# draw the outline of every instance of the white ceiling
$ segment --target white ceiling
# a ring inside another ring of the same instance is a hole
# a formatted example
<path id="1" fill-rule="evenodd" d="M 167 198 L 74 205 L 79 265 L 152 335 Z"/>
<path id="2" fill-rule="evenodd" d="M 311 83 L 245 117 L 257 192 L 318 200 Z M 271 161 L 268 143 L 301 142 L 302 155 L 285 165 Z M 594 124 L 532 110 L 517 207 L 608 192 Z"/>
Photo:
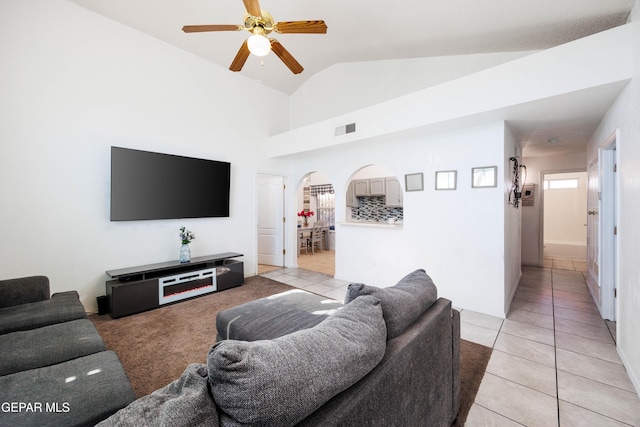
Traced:
<path id="1" fill-rule="evenodd" d="M 240 74 L 286 94 L 292 94 L 311 76 L 335 64 L 349 62 L 495 52 L 522 51 L 545 49 L 626 23 L 627 17 L 634 4 L 634 0 L 540 0 L 527 2 L 520 0 L 456 0 L 440 1 L 396 0 L 392 2 L 377 0 L 324 0 L 320 1 L 260 0 L 260 6 L 274 17 L 275 21 L 324 20 L 328 27 L 327 34 L 271 34 L 306 68 L 300 75 L 293 75 L 275 55 L 271 54 L 261 60 L 251 55 Z M 248 32 L 215 32 L 186 34 L 180 29 L 185 25 L 214 24 L 242 24 L 245 12 L 243 2 L 238 0 L 71 0 L 88 9 L 228 68 Z M 539 118 L 528 116 L 528 120 L 513 120 L 511 125 L 518 138 L 532 138 L 529 145 L 532 149 L 554 135 L 561 141 L 580 140 L 583 147 L 620 88 L 614 85 L 608 93 L 592 94 L 589 105 L 567 98 L 572 110 L 555 106 L 556 115 L 550 117 L 547 109 L 531 106 L 532 111 L 541 110 Z"/>

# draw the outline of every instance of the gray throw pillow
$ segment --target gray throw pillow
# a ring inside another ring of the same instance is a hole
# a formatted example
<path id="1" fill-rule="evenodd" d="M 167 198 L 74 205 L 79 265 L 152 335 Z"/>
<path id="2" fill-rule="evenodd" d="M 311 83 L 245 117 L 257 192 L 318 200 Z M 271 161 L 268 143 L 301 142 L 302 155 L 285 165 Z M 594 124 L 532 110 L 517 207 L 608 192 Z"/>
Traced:
<path id="1" fill-rule="evenodd" d="M 419 269 L 402 278 L 395 286 L 380 288 L 359 283 L 353 283 L 349 285 L 345 298 L 346 307 L 360 296 L 371 295 L 380 300 L 387 329 L 387 340 L 397 337 L 437 300 L 437 290 L 432 280 L 423 269 Z"/>
<path id="2" fill-rule="evenodd" d="M 375 297 L 365 297 L 353 302 L 312 328 L 298 331 L 272 340 L 247 341 L 225 340 L 214 345 L 209 351 L 208 360 L 209 379 L 214 400 L 220 410 L 221 425 L 252 425 L 289 426 L 298 423 L 319 408 L 332 397 L 354 384 L 374 368 L 383 358 L 386 348 L 386 330 L 380 303 Z"/>

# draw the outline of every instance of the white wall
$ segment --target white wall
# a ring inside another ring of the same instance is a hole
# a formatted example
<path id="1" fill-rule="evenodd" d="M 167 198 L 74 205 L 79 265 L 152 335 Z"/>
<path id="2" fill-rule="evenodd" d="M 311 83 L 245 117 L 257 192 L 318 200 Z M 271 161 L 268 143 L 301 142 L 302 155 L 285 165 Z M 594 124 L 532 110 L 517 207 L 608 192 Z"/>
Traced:
<path id="1" fill-rule="evenodd" d="M 383 165 L 369 165 L 359 170 L 355 171 L 351 179 L 365 179 L 392 176 L 393 174 L 387 166 Z"/>
<path id="2" fill-rule="evenodd" d="M 50 277 L 53 292 L 77 289 L 87 310 L 96 310 L 95 296 L 105 294 L 105 270 L 178 259 L 178 228 L 184 224 L 198 236 L 190 245 L 194 256 L 230 251 L 245 253 L 245 275 L 255 274 L 256 236 L 252 224 L 256 223 L 253 206 L 256 170 L 288 171 L 285 162 L 265 159 L 264 136 L 288 128 L 288 98 L 251 81 L 64 0 L 3 0 L 0 4 L 0 50 L 3 60 L 0 69 L 0 229 L 0 278 L 42 274 Z M 109 221 L 110 145 L 226 161 L 231 162 L 231 218 L 122 222 Z M 242 101 L 254 97 L 270 100 L 268 110 Z M 252 123 L 251 133 L 246 132 L 246 122 Z"/>
<path id="3" fill-rule="evenodd" d="M 542 249 L 542 238 L 543 216 L 544 210 L 542 196 L 542 178 L 544 173 L 548 173 L 564 171 L 586 171 L 587 160 L 586 153 L 574 153 L 559 155 L 527 157 L 525 148 L 522 164 L 526 165 L 527 174 L 526 179 L 526 184 L 535 184 L 534 207 L 522 206 L 522 265 L 543 266 Z"/>
<path id="4" fill-rule="evenodd" d="M 291 96 L 291 107 L 292 127 L 297 128 L 385 101 L 489 68 L 534 53 L 529 51 L 462 55 L 439 57 L 402 59 L 370 62 L 357 62 L 336 64 L 312 76 Z"/>
<path id="5" fill-rule="evenodd" d="M 522 274 L 521 246 L 522 244 L 522 203 L 517 208 L 509 203 L 512 189 L 514 174 L 513 170 L 514 164 L 510 159 L 515 156 L 520 163 L 522 150 L 518 142 L 513 134 L 507 126 L 504 130 L 504 162 L 503 166 L 504 194 L 504 271 L 504 310 L 505 316 L 509 311 L 510 306 Z"/>
<path id="6" fill-rule="evenodd" d="M 321 172 L 329 177 L 336 191 L 336 277 L 344 280 L 362 282 L 378 286 L 394 285 L 401 277 L 417 268 L 424 268 L 435 281 L 440 295 L 452 300 L 456 306 L 504 317 L 505 245 L 505 197 L 504 180 L 499 180 L 496 188 L 471 189 L 471 167 L 497 165 L 499 176 L 504 174 L 504 123 L 497 122 L 484 125 L 410 139 L 400 137 L 392 143 L 367 144 L 366 149 L 359 147 L 344 147 L 338 152 L 327 152 L 296 158 L 291 181 L 296 182 L 311 170 Z M 372 164 L 388 167 L 404 183 L 403 176 L 408 173 L 423 172 L 425 180 L 424 191 L 404 192 L 404 224 L 400 226 L 377 225 L 373 226 L 345 224 L 345 191 L 352 174 L 361 167 Z M 458 184 L 456 191 L 436 191 L 434 182 L 436 170 L 458 170 Z"/>
<path id="7" fill-rule="evenodd" d="M 404 137 L 423 135 L 427 132 L 440 132 L 505 119 L 510 108 L 608 84 L 625 82 L 630 78 L 632 61 L 629 57 L 631 27 L 621 26 L 550 49 L 409 94 L 372 105 L 324 120 L 319 116 L 320 121 L 269 137 L 268 154 L 273 157 L 286 156 L 318 150 L 336 149 L 347 145 L 362 144 L 361 148 L 366 150 L 369 143 L 384 142 L 393 142 L 399 133 L 403 133 Z M 356 123 L 356 132 L 335 136 L 335 128 L 350 123 Z M 325 107 L 318 99 L 311 97 L 306 100 L 320 111 Z"/>
<path id="8" fill-rule="evenodd" d="M 618 236 L 617 243 L 618 264 L 616 268 L 617 272 L 617 348 L 636 390 L 640 392 L 640 341 L 637 336 L 640 329 L 640 289 L 639 283 L 640 275 L 640 228 L 637 223 L 640 216 L 640 126 L 640 0 L 636 0 L 631 17 L 632 22 L 634 74 L 633 78 L 609 110 L 589 143 L 588 150 L 589 157 L 595 154 L 615 131 L 619 129 L 619 138 L 617 142 L 617 156 L 619 188 Z"/>

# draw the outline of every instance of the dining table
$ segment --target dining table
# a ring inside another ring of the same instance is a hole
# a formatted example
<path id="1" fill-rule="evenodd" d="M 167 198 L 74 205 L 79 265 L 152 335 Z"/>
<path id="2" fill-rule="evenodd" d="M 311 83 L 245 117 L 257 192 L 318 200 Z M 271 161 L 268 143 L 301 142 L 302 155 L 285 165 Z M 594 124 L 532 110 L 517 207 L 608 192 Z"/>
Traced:
<path id="1" fill-rule="evenodd" d="M 329 226 L 322 226 L 321 231 L 323 238 L 322 246 L 323 250 L 328 250 L 329 246 Z M 313 226 L 309 225 L 310 226 L 299 226 L 298 228 L 299 240 L 303 239 L 306 234 L 310 238 L 313 230 Z"/>

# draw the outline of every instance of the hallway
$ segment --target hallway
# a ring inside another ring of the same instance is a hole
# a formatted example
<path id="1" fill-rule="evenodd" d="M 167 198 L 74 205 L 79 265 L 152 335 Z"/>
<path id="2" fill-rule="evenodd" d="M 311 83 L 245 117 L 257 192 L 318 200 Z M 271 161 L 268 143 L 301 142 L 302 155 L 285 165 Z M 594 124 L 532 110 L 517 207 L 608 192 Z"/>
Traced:
<path id="1" fill-rule="evenodd" d="M 512 303 L 510 312 L 505 320 L 464 310 L 461 311 L 462 338 L 492 347 L 494 351 L 467 421 L 467 426 L 516 426 L 520 425 L 533 426 L 640 426 L 640 401 L 616 351 L 615 340 L 615 322 L 607 322 L 601 318 L 587 289 L 582 271 L 542 268 L 524 267 L 522 279 Z"/>

